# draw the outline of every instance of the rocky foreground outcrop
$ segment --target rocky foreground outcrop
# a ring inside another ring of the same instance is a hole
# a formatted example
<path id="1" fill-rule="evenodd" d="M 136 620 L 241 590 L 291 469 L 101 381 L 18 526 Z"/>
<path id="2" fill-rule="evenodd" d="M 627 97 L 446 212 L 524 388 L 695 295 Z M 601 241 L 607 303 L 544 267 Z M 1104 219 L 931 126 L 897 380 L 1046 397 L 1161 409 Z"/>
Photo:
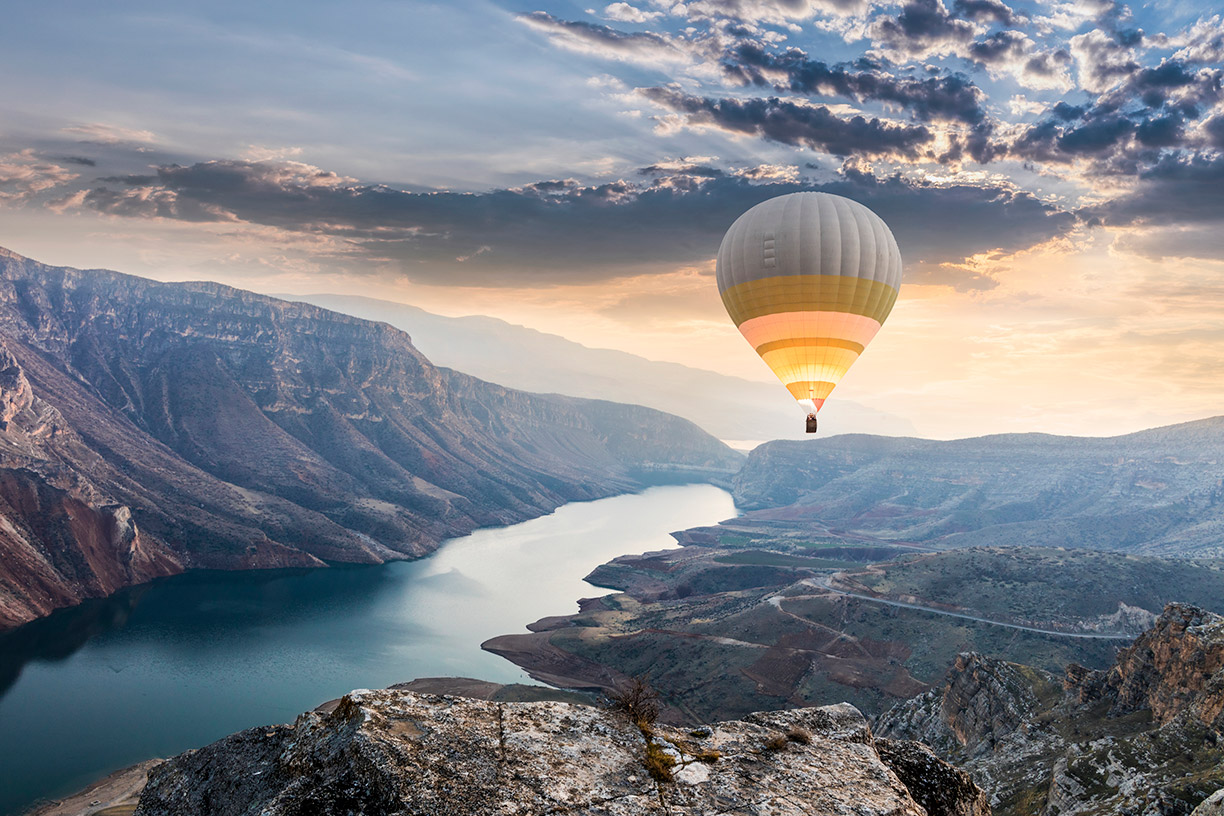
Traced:
<path id="1" fill-rule="evenodd" d="M 610 709 L 556 702 L 499 702 L 392 690 L 351 692 L 329 713 L 307 712 L 292 725 L 251 729 L 168 761 L 152 771 L 136 812 L 140 816 L 208 816 L 330 814 L 444 814 L 456 816 L 563 814 L 602 816 L 749 814 L 851 816 L 989 816 L 982 794 L 966 777 L 920 747 L 895 742 L 880 750 L 859 711 L 847 704 L 760 714 L 696 729 L 636 725 Z"/>
<path id="2" fill-rule="evenodd" d="M 1221 711 L 1224 706 L 1224 617 L 1187 605 L 1170 603 L 1152 628 L 1119 654 L 1114 665 L 1104 672 L 1071 665 L 1061 681 L 1046 672 L 973 654 L 958 656 L 942 685 L 895 707 L 876 721 L 877 734 L 924 742 L 942 758 L 963 767 L 990 796 L 992 808 L 1001 816 L 1051 816 L 1135 814 L 1146 816 L 1187 816 L 1224 785 L 1224 746 Z"/>
<path id="3" fill-rule="evenodd" d="M 228 569 L 315 566 L 333 562 L 374 563 L 424 555 L 444 540 L 482 526 L 512 523 L 550 511 L 564 502 L 602 497 L 639 488 L 642 474 L 681 469 L 695 480 L 732 472 L 742 458 L 687 421 L 647 408 L 514 391 L 434 366 L 413 347 L 409 336 L 393 327 L 210 283 L 165 284 L 103 270 L 85 271 L 47 266 L 0 249 L 0 630 L 121 587 L 193 568 Z"/>

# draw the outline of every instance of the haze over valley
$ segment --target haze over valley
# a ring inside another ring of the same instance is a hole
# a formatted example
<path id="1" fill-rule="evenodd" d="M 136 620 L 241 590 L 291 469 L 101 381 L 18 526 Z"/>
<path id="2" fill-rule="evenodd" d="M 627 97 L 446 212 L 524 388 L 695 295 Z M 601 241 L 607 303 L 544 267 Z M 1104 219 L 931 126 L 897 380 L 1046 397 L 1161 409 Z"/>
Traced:
<path id="1" fill-rule="evenodd" d="M 555 393 L 644 405 L 689 419 L 708 432 L 738 448 L 749 449 L 766 440 L 802 437 L 802 412 L 787 403 L 782 385 L 728 376 L 707 369 L 649 360 L 617 350 L 589 348 L 569 340 L 485 316 L 446 318 L 408 305 L 349 295 L 284 296 L 367 319 L 386 322 L 409 333 L 415 346 L 437 365 L 453 368 L 492 382 L 537 393 Z M 835 433 L 871 433 L 898 436 L 915 434 L 913 425 L 900 416 L 877 411 L 850 401 L 840 401 L 822 411 L 822 422 Z"/>

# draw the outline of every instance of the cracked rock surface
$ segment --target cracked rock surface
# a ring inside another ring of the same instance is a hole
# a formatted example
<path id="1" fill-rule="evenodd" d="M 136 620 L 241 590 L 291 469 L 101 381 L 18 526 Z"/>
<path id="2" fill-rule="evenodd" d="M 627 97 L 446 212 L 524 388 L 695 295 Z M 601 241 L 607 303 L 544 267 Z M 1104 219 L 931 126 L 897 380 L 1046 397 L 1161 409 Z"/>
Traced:
<path id="1" fill-rule="evenodd" d="M 925 816 L 926 812 L 877 753 L 869 727 L 858 710 L 846 704 L 763 714 L 694 730 L 654 726 L 650 738 L 675 760 L 671 781 L 657 781 L 645 768 L 646 739 L 639 728 L 607 709 L 557 702 L 499 702 L 392 690 L 350 692 L 331 713 L 308 712 L 292 725 L 250 729 L 170 760 L 152 771 L 136 813 L 189 815 L 421 814 L 474 815 L 581 814 L 608 816 L 655 813 L 673 816 L 731 814 L 886 816 Z M 800 729 L 809 741 L 776 738 Z"/>

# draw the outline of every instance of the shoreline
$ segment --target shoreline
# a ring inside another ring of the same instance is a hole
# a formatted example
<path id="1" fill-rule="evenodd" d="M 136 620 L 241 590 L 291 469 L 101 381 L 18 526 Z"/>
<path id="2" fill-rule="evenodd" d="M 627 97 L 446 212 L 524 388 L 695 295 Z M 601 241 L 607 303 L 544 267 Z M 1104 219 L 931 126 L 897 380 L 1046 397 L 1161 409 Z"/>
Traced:
<path id="1" fill-rule="evenodd" d="M 133 812 L 145 787 L 149 771 L 164 762 L 164 758 L 155 758 L 119 769 L 92 783 L 76 793 L 59 799 L 36 803 L 19 816 L 125 816 Z"/>

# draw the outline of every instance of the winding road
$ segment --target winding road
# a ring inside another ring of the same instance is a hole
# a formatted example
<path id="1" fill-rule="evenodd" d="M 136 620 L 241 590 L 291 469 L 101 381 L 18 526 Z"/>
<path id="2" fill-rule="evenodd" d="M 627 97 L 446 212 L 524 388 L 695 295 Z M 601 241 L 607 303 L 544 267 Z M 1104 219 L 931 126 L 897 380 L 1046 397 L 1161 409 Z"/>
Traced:
<path id="1" fill-rule="evenodd" d="M 830 580 L 831 576 L 822 576 L 818 578 L 804 579 L 801 583 L 810 586 L 861 600 L 897 607 L 921 611 L 958 618 L 990 625 L 1047 635 L 1071 638 L 1133 641 L 1136 635 L 1112 633 L 1074 633 L 1051 630 L 1004 622 L 904 602 L 885 599 L 847 591 L 831 585 Z"/>

